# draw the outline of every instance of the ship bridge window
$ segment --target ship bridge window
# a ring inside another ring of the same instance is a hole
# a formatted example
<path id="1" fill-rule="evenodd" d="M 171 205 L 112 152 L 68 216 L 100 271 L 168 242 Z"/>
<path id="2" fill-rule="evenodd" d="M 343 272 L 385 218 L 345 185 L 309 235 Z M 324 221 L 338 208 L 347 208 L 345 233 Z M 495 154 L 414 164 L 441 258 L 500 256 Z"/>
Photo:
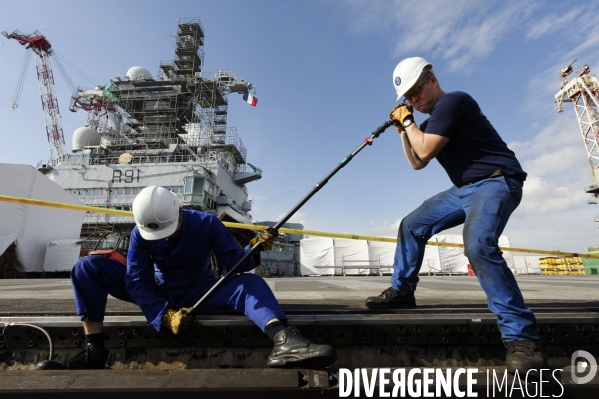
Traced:
<path id="1" fill-rule="evenodd" d="M 214 194 L 215 185 L 209 181 L 208 181 L 206 185 L 206 191 L 209 195 L 213 196 Z"/>
<path id="2" fill-rule="evenodd" d="M 204 200 L 204 204 L 210 209 L 216 209 L 216 202 L 209 196 L 205 196 Z"/>
<path id="3" fill-rule="evenodd" d="M 281 245 L 274 244 L 271 249 L 271 251 L 284 253 L 289 254 L 293 252 L 293 248 L 291 246 Z"/>
<path id="4" fill-rule="evenodd" d="M 184 194 L 190 194 L 192 193 L 193 183 L 193 178 L 185 178 L 184 184 Z"/>
<path id="5" fill-rule="evenodd" d="M 117 188 L 116 192 L 118 196 L 119 195 L 124 195 L 125 193 L 125 189 L 123 188 Z"/>
<path id="6" fill-rule="evenodd" d="M 101 189 L 101 196 L 107 196 L 108 190 L 106 189 Z"/>
<path id="7" fill-rule="evenodd" d="M 193 187 L 193 194 L 195 194 L 199 195 L 203 194 L 205 181 L 203 178 L 194 178 Z"/>
<path id="8" fill-rule="evenodd" d="M 100 188 L 97 188 L 93 189 L 93 195 L 96 196 L 100 196 L 101 194 L 101 190 Z"/>
<path id="9" fill-rule="evenodd" d="M 189 176 L 184 178 L 184 183 L 183 198 L 184 202 L 189 203 L 199 203 L 203 202 L 204 187 L 205 183 L 205 179 L 201 178 L 193 177 Z"/>
<path id="10" fill-rule="evenodd" d="M 133 193 L 133 189 L 131 188 L 125 188 L 125 195 L 132 195 Z"/>
<path id="11" fill-rule="evenodd" d="M 83 195 L 88 196 L 92 196 L 93 194 L 93 189 L 86 189 L 85 192 L 85 194 Z"/>

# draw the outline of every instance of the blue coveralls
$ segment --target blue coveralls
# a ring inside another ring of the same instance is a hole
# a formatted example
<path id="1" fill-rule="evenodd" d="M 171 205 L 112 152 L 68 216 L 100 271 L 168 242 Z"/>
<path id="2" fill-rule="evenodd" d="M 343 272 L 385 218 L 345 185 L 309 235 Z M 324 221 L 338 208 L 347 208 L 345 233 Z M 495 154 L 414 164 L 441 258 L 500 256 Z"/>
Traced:
<path id="1" fill-rule="evenodd" d="M 488 308 L 496 315 L 503 341 L 528 340 L 540 344 L 534 313 L 526 306 L 514 276 L 503 257 L 498 242 L 510 216 L 520 203 L 522 196 L 523 180 L 527 177 L 515 157 L 483 114 L 478 105 L 467 93 L 453 92 L 440 97 L 430 113 L 430 118 L 422 124 L 421 129 L 425 134 L 431 133 L 451 138 L 446 145 L 436 157 L 447 172 L 455 186 L 430 198 L 403 219 L 400 224 L 394 262 L 394 273 L 392 277 L 392 287 L 398 290 L 414 291 L 419 280 L 418 276 L 423 260 L 426 243 L 434 234 L 463 223 L 464 253 L 469 260 L 488 299 Z M 488 177 L 497 169 L 504 171 L 502 176 Z"/>
<path id="2" fill-rule="evenodd" d="M 167 310 L 193 306 L 217 281 L 209 269 L 209 259 L 213 252 L 221 267 L 229 271 L 249 249 L 240 247 L 231 234 L 216 216 L 202 212 L 183 210 L 183 220 L 180 232 L 175 238 L 150 241 L 143 239 L 136 226 L 132 231 L 127 266 L 106 257 L 94 255 L 79 259 L 72 269 L 71 278 L 74 291 L 77 314 L 82 318 L 86 316 L 89 321 L 103 321 L 108 293 L 118 299 L 138 304 L 148 321 L 157 331 L 161 331 L 163 316 Z M 254 274 L 244 273 L 233 277 L 217 290 L 200 310 L 231 308 L 241 311 L 264 331 L 265 324 L 273 318 L 287 319 L 269 287 L 261 277 Z M 242 267 L 243 271 L 249 271 L 257 266 L 256 260 L 250 258 Z"/>

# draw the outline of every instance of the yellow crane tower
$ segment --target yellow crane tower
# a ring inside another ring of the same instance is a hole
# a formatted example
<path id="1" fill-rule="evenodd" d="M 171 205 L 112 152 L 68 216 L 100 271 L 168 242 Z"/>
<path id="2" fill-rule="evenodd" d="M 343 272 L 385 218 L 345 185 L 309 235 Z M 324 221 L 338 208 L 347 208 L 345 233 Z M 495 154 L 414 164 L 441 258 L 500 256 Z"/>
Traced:
<path id="1" fill-rule="evenodd" d="M 574 107 L 587 154 L 589 163 L 593 174 L 593 184 L 584 187 L 585 192 L 592 196 L 586 202 L 590 204 L 599 204 L 599 91 L 599 80 L 594 76 L 589 74 L 591 69 L 586 65 L 572 77 L 568 78 L 573 72 L 573 65 L 576 59 L 566 67 L 560 69 L 560 73 L 562 80 L 562 84 L 554 98 L 554 104 L 558 113 L 563 111 L 563 102 L 571 102 Z M 599 222 L 599 216 L 596 216 L 594 221 Z"/>

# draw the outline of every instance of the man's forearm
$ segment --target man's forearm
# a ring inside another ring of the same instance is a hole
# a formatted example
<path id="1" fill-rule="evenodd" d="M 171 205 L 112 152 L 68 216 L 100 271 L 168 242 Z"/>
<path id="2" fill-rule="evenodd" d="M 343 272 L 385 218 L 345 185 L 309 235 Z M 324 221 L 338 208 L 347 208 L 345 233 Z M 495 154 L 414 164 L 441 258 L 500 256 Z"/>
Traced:
<path id="1" fill-rule="evenodd" d="M 427 133 L 422 132 L 419 128 L 412 124 L 405 129 L 412 148 L 420 160 L 427 162 L 435 158 L 448 142 L 450 139 L 442 135 L 427 132 Z"/>
<path id="2" fill-rule="evenodd" d="M 408 138 L 410 146 L 413 151 L 418 157 L 421 161 L 425 158 L 426 154 L 424 139 L 424 133 L 417 127 L 414 122 L 412 125 L 405 129 L 407 138 Z"/>
<path id="3" fill-rule="evenodd" d="M 401 134 L 402 143 L 405 155 L 408 161 L 413 169 L 418 170 L 423 168 L 427 166 L 428 161 L 423 161 L 417 154 L 414 150 L 408 137 L 405 132 Z"/>

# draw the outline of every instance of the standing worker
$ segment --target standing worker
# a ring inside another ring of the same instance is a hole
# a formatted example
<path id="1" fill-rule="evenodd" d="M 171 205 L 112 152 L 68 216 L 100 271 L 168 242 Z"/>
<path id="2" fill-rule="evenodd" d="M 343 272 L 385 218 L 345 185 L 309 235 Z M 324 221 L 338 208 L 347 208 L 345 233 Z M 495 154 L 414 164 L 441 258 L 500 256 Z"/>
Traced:
<path id="1" fill-rule="evenodd" d="M 517 159 L 482 112 L 477 103 L 469 94 L 460 91 L 444 93 L 430 63 L 419 57 L 402 59 L 393 72 L 393 80 L 398 102 L 402 96 L 408 101 L 394 107 L 390 116 L 400 134 L 405 154 L 412 168 L 418 170 L 427 166 L 430 160 L 436 157 L 454 185 L 450 188 L 430 198 L 402 220 L 399 228 L 391 286 L 378 296 L 366 298 L 366 306 L 372 309 L 409 308 L 416 306 L 414 295 L 427 241 L 436 233 L 463 224 L 464 253 L 469 260 L 488 299 L 489 309 L 498 317 L 498 326 L 507 350 L 506 361 L 509 372 L 525 373 L 531 369 L 541 369 L 547 364 L 541 349 L 534 314 L 525 305 L 519 288 L 499 249 L 498 241 L 510 216 L 521 201 L 523 183 L 527 176 Z M 418 127 L 412 114 L 414 109 L 430 116 Z"/>
<path id="2" fill-rule="evenodd" d="M 88 256 L 77 260 L 71 273 L 77 313 L 81 318 L 86 336 L 87 348 L 63 364 L 49 359 L 38 364 L 37 369 L 103 369 L 109 353 L 104 347 L 103 321 L 108 293 L 115 298 L 138 304 L 150 325 L 158 332 L 170 331 L 175 335 L 184 332 L 193 320 L 193 306 L 217 281 L 208 267 L 210 257 L 213 253 L 224 270 L 229 270 L 249 251 L 250 247 L 241 248 L 230 233 L 216 216 L 207 213 L 181 209 L 177 195 L 162 187 L 150 186 L 142 190 L 134 200 L 132 208 L 136 225 L 132 231 L 126 266 L 115 260 L 97 255 Z M 254 274 L 246 273 L 232 276 L 207 301 L 201 310 L 232 308 L 241 311 L 274 341 L 274 348 L 267 361 L 268 367 L 327 367 L 336 360 L 335 350 L 330 345 L 317 345 L 302 336 L 297 328 L 287 325 L 285 315 L 269 287 L 261 277 Z M 269 250 L 277 234 L 273 229 L 264 229 L 249 243 L 252 247 L 259 241 L 263 250 Z M 259 264 L 259 253 L 256 259 L 249 258 L 241 271 L 250 271 Z"/>

